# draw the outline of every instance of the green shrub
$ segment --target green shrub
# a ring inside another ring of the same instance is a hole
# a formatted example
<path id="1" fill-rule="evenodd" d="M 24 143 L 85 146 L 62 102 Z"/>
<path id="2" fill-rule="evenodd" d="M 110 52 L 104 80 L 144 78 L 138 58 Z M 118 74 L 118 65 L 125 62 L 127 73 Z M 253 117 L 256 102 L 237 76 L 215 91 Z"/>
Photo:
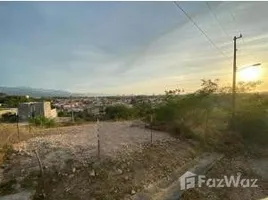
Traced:
<path id="1" fill-rule="evenodd" d="M 239 133 L 240 133 L 242 137 L 246 143 L 257 144 L 262 144 L 267 145 L 268 141 L 268 119 L 267 114 L 264 110 L 256 108 L 255 109 L 242 111 L 238 112 L 235 117 L 235 130 Z"/>
<path id="2" fill-rule="evenodd" d="M 66 111 L 59 111 L 58 113 L 58 117 L 71 117 L 71 113 Z"/>
<path id="3" fill-rule="evenodd" d="M 153 114 L 154 110 L 151 104 L 149 103 L 141 102 L 143 103 L 138 103 L 134 104 L 133 111 L 138 118 L 140 118 L 144 119 L 144 120 L 149 122 L 150 120 L 150 116 Z"/>
<path id="4" fill-rule="evenodd" d="M 97 119 L 97 117 L 85 110 L 84 111 L 76 112 L 74 114 L 74 118 L 77 123 L 77 121 L 81 122 L 92 121 L 96 121 Z"/>
<path id="5" fill-rule="evenodd" d="M 30 123 L 36 126 L 47 127 L 47 128 L 55 126 L 55 124 L 56 124 L 54 119 L 43 117 L 45 116 L 39 116 L 32 118 L 29 120 L 29 124 Z"/>
<path id="6" fill-rule="evenodd" d="M 117 105 L 113 106 L 110 106 L 106 107 L 105 112 L 105 118 L 108 120 L 127 120 L 136 118 L 137 116 L 136 110 L 134 108 L 130 108 L 126 106 L 122 105 Z"/>

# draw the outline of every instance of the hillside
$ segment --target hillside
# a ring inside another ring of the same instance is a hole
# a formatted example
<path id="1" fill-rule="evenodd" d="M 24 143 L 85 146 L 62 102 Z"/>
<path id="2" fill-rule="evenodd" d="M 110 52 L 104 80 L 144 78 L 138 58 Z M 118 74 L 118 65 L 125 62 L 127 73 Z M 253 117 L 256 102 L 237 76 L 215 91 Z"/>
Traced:
<path id="1" fill-rule="evenodd" d="M 76 97 L 89 96 L 101 96 L 101 94 L 97 94 L 89 93 L 85 94 L 81 93 L 73 93 L 66 91 L 62 90 L 44 89 L 40 88 L 22 87 L 2 87 L 4 86 L 0 87 L 0 93 L 3 93 L 9 95 L 23 96 L 28 95 L 31 97 L 67 97 L 72 96 Z"/>

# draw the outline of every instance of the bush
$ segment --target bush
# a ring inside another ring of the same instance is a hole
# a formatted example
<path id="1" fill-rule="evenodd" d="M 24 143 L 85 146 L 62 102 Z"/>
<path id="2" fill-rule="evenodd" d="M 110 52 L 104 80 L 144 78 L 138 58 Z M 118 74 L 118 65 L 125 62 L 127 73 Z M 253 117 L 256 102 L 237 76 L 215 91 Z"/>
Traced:
<path id="1" fill-rule="evenodd" d="M 17 115 L 13 113 L 9 112 L 7 113 L 6 113 L 2 115 L 2 119 L 0 119 L 4 122 L 14 123 L 17 122 Z"/>
<path id="2" fill-rule="evenodd" d="M 74 114 L 74 118 L 76 122 L 89 121 L 96 121 L 97 119 L 97 117 L 85 110 L 84 111 L 76 112 Z"/>
<path id="3" fill-rule="evenodd" d="M 58 113 L 58 117 L 71 117 L 71 113 L 69 112 L 63 111 L 59 111 Z"/>
<path id="4" fill-rule="evenodd" d="M 115 106 L 110 106 L 105 109 L 105 115 L 106 119 L 111 120 L 125 120 L 134 119 L 137 115 L 135 109 L 126 107 L 127 106 L 121 105 L 117 105 Z"/>
<path id="5" fill-rule="evenodd" d="M 268 119 L 267 114 L 265 110 L 259 109 L 256 109 L 252 110 L 247 110 L 238 112 L 235 117 L 235 130 L 239 133 L 240 133 L 242 137 L 246 143 L 259 144 L 267 145 L 268 141 Z"/>
<path id="6" fill-rule="evenodd" d="M 38 116 L 34 118 L 31 118 L 29 121 L 29 123 L 30 123 L 36 126 L 48 127 L 52 127 L 56 125 L 54 124 L 56 124 L 54 119 L 47 118 L 43 116 Z"/>
<path id="7" fill-rule="evenodd" d="M 155 119 L 154 123 L 158 126 L 158 129 L 170 132 L 174 135 L 179 136 L 185 138 L 197 139 L 199 140 L 201 136 L 194 132 L 194 129 L 201 126 L 205 123 L 206 119 L 204 114 L 208 112 L 212 109 L 213 103 L 210 96 L 200 90 L 192 94 L 189 94 L 180 96 L 176 95 L 170 95 L 171 91 L 166 96 L 166 101 L 161 105 L 155 109 Z"/>
<path id="8" fill-rule="evenodd" d="M 134 108 L 134 112 L 136 112 L 136 116 L 140 118 L 142 118 L 146 121 L 150 120 L 150 115 L 152 115 L 154 111 L 154 109 L 153 109 L 151 104 L 150 103 L 146 103 L 142 102 L 143 103 L 137 103 L 135 104 L 133 110 Z"/>

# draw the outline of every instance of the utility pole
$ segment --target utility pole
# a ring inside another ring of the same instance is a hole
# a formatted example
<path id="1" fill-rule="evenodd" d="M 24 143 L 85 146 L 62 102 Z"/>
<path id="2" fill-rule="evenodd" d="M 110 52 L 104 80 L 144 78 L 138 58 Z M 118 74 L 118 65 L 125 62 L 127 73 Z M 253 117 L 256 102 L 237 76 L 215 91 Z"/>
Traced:
<path id="1" fill-rule="evenodd" d="M 98 154 L 97 155 L 99 160 L 100 158 L 100 141 L 99 128 L 99 120 L 97 117 L 97 124 L 96 122 L 97 130 L 96 128 L 97 134 L 97 140 Z"/>
<path id="2" fill-rule="evenodd" d="M 236 51 L 237 53 L 236 43 L 237 39 L 238 39 L 242 38 L 242 34 L 239 35 L 241 36 L 235 36 L 233 40 L 234 40 L 234 49 L 233 66 L 233 77 L 232 94 L 232 124 L 234 129 L 234 120 L 235 116 L 236 102 L 236 74 L 237 70 L 236 63 Z"/>

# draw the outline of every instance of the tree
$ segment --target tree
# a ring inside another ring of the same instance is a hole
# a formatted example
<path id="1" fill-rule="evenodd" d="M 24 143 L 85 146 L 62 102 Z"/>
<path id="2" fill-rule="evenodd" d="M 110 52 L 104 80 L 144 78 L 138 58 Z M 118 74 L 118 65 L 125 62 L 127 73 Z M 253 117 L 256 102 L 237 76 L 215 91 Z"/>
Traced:
<path id="1" fill-rule="evenodd" d="M 4 97 L 0 97 L 0 103 L 4 104 L 8 107 L 18 107 L 19 104 L 25 102 L 38 101 L 35 99 L 31 98 L 27 98 L 24 96 L 2 96 Z"/>
<path id="2" fill-rule="evenodd" d="M 123 105 L 116 105 L 114 106 L 110 106 L 106 107 L 105 111 L 107 120 L 108 119 L 116 120 L 125 119 L 131 119 L 135 117 L 136 115 L 136 113 L 134 109 L 132 108 L 128 108 L 127 106 Z"/>

